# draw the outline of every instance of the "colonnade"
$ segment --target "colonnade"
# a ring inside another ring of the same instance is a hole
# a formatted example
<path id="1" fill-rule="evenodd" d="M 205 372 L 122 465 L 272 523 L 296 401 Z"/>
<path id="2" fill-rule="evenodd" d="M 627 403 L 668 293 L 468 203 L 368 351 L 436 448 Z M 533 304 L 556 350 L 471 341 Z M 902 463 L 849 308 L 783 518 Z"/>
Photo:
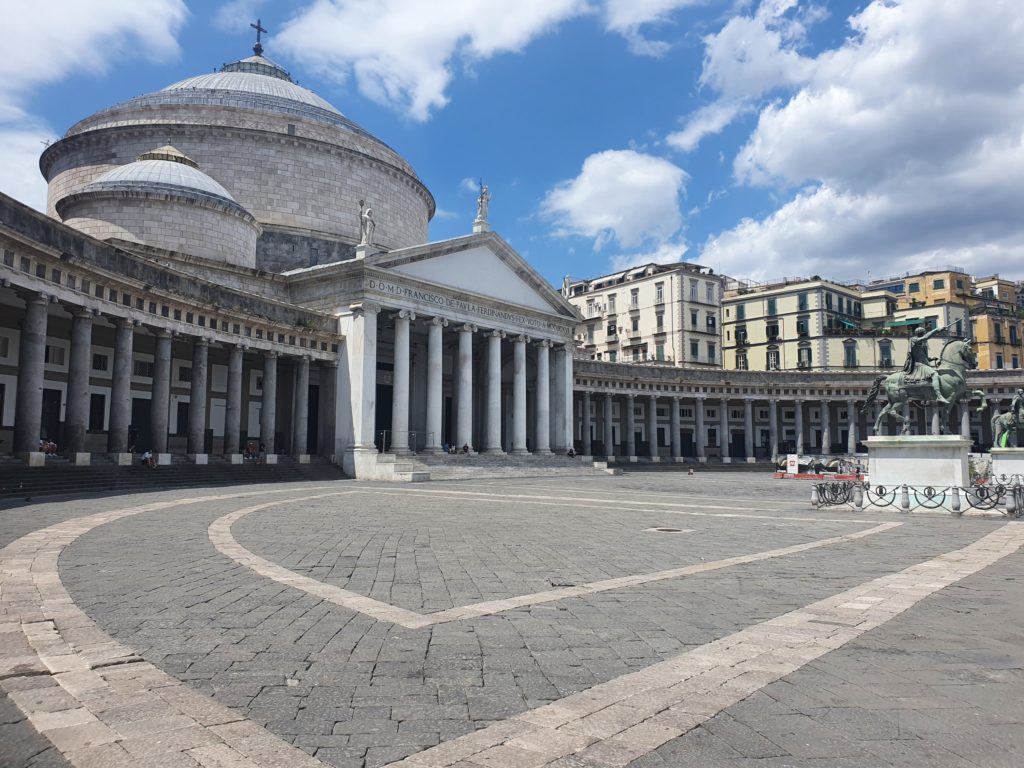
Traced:
<path id="1" fill-rule="evenodd" d="M 574 427 L 580 453 L 626 459 L 645 458 L 675 460 L 684 457 L 684 434 L 689 438 L 685 454 L 702 462 L 715 457 L 725 462 L 776 458 L 783 453 L 854 454 L 871 432 L 881 404 L 877 403 L 861 414 L 862 401 L 855 398 L 792 398 L 764 396 L 663 395 L 582 391 L 577 394 Z M 962 402 L 951 416 L 950 429 L 971 437 L 971 408 Z M 919 432 L 940 433 L 941 409 L 931 408 L 919 415 Z M 638 446 L 637 411 L 643 412 L 643 446 Z M 893 419 L 887 433 L 896 434 L 899 428 Z M 667 418 L 658 414 L 659 407 L 667 406 Z M 732 438 L 742 431 L 742 446 Z M 817 417 L 811 421 L 812 405 Z"/>
<path id="2" fill-rule="evenodd" d="M 165 328 L 144 326 L 129 319 L 110 317 L 114 332 L 105 451 L 112 454 L 127 454 L 130 444 L 136 334 L 146 332 L 154 338 L 150 401 L 150 443 L 138 449 L 149 449 L 157 455 L 169 453 L 172 370 L 172 333 Z M 248 346 L 199 336 L 178 338 L 191 344 L 191 367 L 188 379 L 187 453 L 204 455 L 206 430 L 213 427 L 207 407 L 211 385 L 209 357 L 211 343 L 228 349 L 226 405 L 224 413 L 223 454 L 234 456 L 242 453 L 243 363 Z M 49 297 L 40 293 L 24 297 L 26 306 L 19 341 L 13 444 L 14 453 L 25 454 L 39 451 L 45 378 Z M 78 462 L 87 462 L 94 324 L 100 315 L 86 308 L 71 308 L 71 328 L 61 451 Z M 259 358 L 253 368 L 262 370 L 262 382 L 259 438 L 270 456 L 276 452 L 279 352 L 272 350 L 251 350 Z M 306 455 L 309 409 L 310 355 L 293 357 L 293 397 L 290 441 L 293 454 Z M 337 361 L 317 361 L 326 374 L 322 379 L 333 393 Z M 333 430 L 333 417 L 327 420 Z M 142 387 L 134 385 L 136 395 Z"/>

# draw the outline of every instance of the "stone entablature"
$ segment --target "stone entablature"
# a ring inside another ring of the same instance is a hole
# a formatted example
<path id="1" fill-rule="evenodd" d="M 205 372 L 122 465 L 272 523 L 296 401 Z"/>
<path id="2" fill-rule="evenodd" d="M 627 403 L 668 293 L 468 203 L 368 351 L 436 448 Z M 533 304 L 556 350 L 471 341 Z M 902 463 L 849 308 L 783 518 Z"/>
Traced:
<path id="1" fill-rule="evenodd" d="M 9 286 L 51 297 L 55 301 L 183 335 L 202 336 L 227 344 L 242 344 L 257 349 L 273 350 L 283 354 L 305 354 L 318 359 L 335 360 L 341 339 L 334 318 L 282 302 L 238 292 L 194 278 L 176 269 L 174 262 L 159 263 L 90 239 L 0 194 L 0 276 Z"/>

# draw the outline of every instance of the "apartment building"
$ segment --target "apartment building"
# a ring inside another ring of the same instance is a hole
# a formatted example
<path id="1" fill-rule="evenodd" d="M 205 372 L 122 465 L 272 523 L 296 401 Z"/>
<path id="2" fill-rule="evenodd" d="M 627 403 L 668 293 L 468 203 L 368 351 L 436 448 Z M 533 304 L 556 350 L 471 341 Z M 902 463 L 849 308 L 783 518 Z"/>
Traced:
<path id="1" fill-rule="evenodd" d="M 1017 286 L 1013 281 L 1002 279 L 995 275 L 975 279 L 970 303 L 971 329 L 979 359 L 979 369 L 1020 369 L 1024 360 L 1024 339 L 1021 332 L 1021 314 Z"/>
<path id="2" fill-rule="evenodd" d="M 577 345 L 586 358 L 614 362 L 640 362 L 682 367 L 722 368 L 720 332 L 723 278 L 711 269 L 696 264 L 681 262 L 670 264 L 646 264 L 623 271 L 585 280 L 573 280 L 567 277 L 563 284 L 563 296 L 579 309 L 585 321 L 577 328 Z"/>

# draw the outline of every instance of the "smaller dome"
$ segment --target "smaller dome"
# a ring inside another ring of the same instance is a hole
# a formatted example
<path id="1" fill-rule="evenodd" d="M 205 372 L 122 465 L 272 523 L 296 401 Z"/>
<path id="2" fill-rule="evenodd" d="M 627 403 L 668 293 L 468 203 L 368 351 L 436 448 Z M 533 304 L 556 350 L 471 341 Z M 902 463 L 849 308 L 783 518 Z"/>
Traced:
<path id="1" fill-rule="evenodd" d="M 222 185 L 200 170 L 195 162 L 173 147 L 166 146 L 142 155 L 137 161 L 111 170 L 99 176 L 81 189 L 79 194 L 132 191 L 137 192 L 157 192 L 197 196 L 218 202 L 241 213 L 248 214 Z"/>

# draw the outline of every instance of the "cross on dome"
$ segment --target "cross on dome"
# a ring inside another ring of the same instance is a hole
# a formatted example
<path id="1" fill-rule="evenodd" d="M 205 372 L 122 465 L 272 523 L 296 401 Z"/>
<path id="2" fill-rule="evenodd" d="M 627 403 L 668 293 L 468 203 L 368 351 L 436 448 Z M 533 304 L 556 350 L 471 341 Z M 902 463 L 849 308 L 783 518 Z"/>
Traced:
<path id="1" fill-rule="evenodd" d="M 256 43 L 253 48 L 254 54 L 257 56 L 262 56 L 263 50 L 261 43 L 261 33 L 266 33 L 268 30 L 262 27 L 260 18 L 258 18 L 255 24 L 250 23 L 250 26 L 256 30 Z"/>

